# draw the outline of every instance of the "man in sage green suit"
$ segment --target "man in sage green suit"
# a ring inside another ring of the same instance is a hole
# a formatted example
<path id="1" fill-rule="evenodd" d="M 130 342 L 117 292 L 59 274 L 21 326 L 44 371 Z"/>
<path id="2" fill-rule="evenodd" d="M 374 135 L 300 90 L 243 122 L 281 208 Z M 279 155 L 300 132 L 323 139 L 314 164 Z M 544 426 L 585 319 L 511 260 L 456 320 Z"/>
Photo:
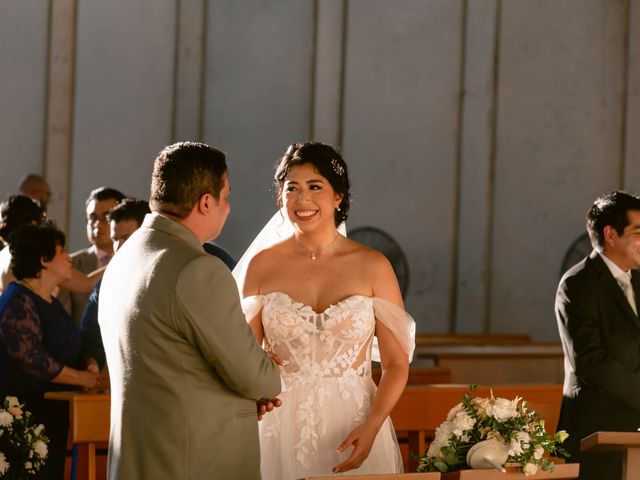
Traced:
<path id="1" fill-rule="evenodd" d="M 166 147 L 155 160 L 150 202 L 152 212 L 112 259 L 103 279 L 99 303 L 99 318 L 111 379 L 111 426 L 107 477 L 112 480 L 147 479 L 260 479 L 256 400 L 275 397 L 281 390 L 278 368 L 257 344 L 242 314 L 237 288 L 229 270 L 222 261 L 204 252 L 201 244 L 219 235 L 229 211 L 229 188 L 224 154 L 206 145 L 186 142 Z"/>

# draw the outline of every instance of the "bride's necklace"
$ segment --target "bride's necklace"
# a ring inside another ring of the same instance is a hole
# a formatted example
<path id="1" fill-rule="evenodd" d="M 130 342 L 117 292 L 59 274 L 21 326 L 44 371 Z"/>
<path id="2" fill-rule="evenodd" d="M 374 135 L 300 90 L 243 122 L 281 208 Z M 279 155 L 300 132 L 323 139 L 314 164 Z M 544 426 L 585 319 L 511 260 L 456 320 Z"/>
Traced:
<path id="1" fill-rule="evenodd" d="M 339 231 L 331 242 L 327 245 L 314 250 L 309 249 L 301 243 L 294 235 L 295 240 L 296 238 L 296 243 L 302 247 L 302 248 L 308 252 L 311 260 L 316 260 L 321 252 L 329 248 L 335 243 L 337 239 L 340 235 Z"/>

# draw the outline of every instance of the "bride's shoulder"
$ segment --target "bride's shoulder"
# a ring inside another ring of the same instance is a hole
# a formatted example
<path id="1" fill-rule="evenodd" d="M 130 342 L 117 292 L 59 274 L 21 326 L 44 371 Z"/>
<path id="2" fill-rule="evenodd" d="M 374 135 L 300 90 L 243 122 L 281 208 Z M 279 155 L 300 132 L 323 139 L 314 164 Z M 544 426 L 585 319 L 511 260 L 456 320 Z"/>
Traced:
<path id="1" fill-rule="evenodd" d="M 363 244 L 347 238 L 347 246 L 346 251 L 352 258 L 355 262 L 379 268 L 390 263 L 383 254 L 376 250 Z"/>
<path id="2" fill-rule="evenodd" d="M 255 255 L 249 263 L 248 270 L 261 271 L 266 268 L 271 267 L 277 262 L 283 258 L 288 254 L 289 248 L 286 240 L 285 240 L 262 250 Z"/>

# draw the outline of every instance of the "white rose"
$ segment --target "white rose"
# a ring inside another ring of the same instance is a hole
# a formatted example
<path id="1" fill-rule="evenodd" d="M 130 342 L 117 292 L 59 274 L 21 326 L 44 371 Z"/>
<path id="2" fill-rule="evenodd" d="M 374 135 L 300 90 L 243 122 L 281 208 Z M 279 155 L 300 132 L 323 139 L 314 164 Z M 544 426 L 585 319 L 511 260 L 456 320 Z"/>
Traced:
<path id="1" fill-rule="evenodd" d="M 0 475 L 4 475 L 7 471 L 10 465 L 9 464 L 6 460 L 6 459 L 5 455 L 1 452 L 0 453 Z"/>
<path id="2" fill-rule="evenodd" d="M 511 418 L 515 417 L 517 413 L 512 402 L 509 400 L 502 398 L 497 398 L 491 403 L 487 406 L 486 410 L 486 414 L 493 417 L 497 420 L 502 422 Z"/>
<path id="3" fill-rule="evenodd" d="M 47 457 L 48 452 L 48 448 L 46 444 L 46 443 L 41 440 L 37 440 L 33 445 L 33 449 L 39 458 L 43 459 Z"/>
<path id="4" fill-rule="evenodd" d="M 543 456 L 544 452 L 544 448 L 540 445 L 536 445 L 533 455 L 536 460 L 540 460 Z"/>
<path id="5" fill-rule="evenodd" d="M 5 400 L 8 402 L 8 407 L 19 407 L 20 405 L 18 400 L 17 397 L 13 396 L 7 396 Z"/>
<path id="6" fill-rule="evenodd" d="M 471 417 L 465 412 L 458 412 L 453 421 L 453 426 L 452 433 L 459 437 L 463 435 L 463 432 L 469 430 L 473 427 L 476 422 L 476 420 Z"/>
<path id="7" fill-rule="evenodd" d="M 441 425 L 437 427 L 435 432 L 436 440 L 440 437 L 446 441 L 448 441 L 448 437 L 449 437 L 452 431 L 452 423 L 448 421 L 444 421 Z"/>
<path id="8" fill-rule="evenodd" d="M 5 427 L 11 425 L 14 417 L 8 412 L 4 410 L 0 411 L 0 427 Z"/>
<path id="9" fill-rule="evenodd" d="M 538 467 L 536 464 L 531 463 L 527 463 L 524 467 L 523 469 L 523 473 L 527 476 L 536 474 Z"/>
<path id="10" fill-rule="evenodd" d="M 42 424 L 40 424 L 35 427 L 34 432 L 33 432 L 36 437 L 40 436 L 43 430 L 44 430 L 44 425 Z"/>
<path id="11" fill-rule="evenodd" d="M 33 466 L 31 462 L 26 462 L 25 464 L 25 468 L 27 471 L 31 470 Z"/>

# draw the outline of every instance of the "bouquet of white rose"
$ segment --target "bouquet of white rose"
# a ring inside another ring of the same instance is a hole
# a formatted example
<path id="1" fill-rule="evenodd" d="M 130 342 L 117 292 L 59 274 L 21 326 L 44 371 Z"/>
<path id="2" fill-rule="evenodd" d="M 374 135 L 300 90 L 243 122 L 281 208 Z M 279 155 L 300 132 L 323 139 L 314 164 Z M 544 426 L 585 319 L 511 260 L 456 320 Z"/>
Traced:
<path id="1" fill-rule="evenodd" d="M 418 472 L 440 471 L 445 472 L 469 468 L 467 461 L 467 454 L 472 447 L 480 442 L 488 440 L 504 449 L 506 463 L 520 467 L 525 475 L 534 475 L 539 467 L 547 471 L 553 470 L 554 465 L 544 454 L 548 452 L 555 455 L 569 456 L 560 444 L 569 436 L 564 430 L 551 435 L 546 432 L 544 422 L 536 412 L 528 409 L 526 401 L 519 397 L 512 400 L 491 397 L 487 398 L 472 397 L 468 393 L 463 396 L 462 401 L 451 409 L 446 419 L 436 430 L 436 435 L 427 452 L 419 458 Z"/>
<path id="2" fill-rule="evenodd" d="M 47 445 L 49 441 L 44 434 L 44 428 L 42 424 L 34 425 L 31 416 L 30 412 L 24 410 L 24 405 L 20 404 L 17 398 L 9 396 L 5 398 L 0 409 L 0 479 L 23 479 L 28 478 L 36 474 L 44 464 L 48 451 Z"/>

